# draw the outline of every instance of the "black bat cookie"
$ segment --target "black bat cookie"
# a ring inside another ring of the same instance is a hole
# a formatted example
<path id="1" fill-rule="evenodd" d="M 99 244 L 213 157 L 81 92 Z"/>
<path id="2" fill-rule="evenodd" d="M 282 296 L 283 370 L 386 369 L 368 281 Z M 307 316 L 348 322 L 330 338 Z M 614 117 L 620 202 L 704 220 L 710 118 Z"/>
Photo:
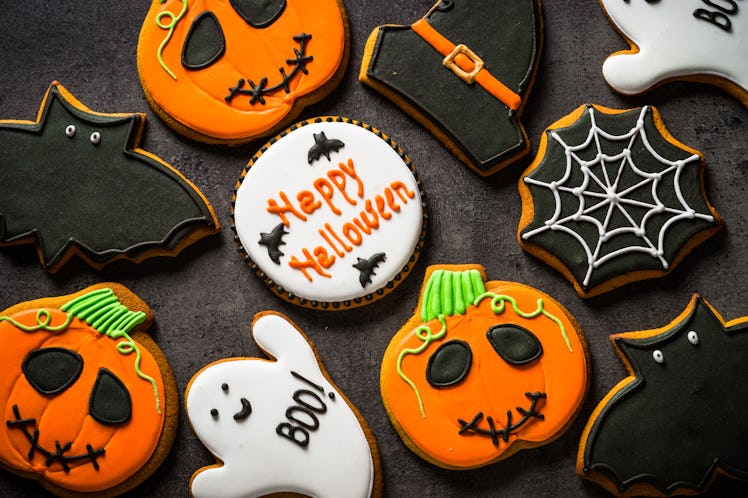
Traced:
<path id="1" fill-rule="evenodd" d="M 0 245 L 35 243 L 42 264 L 50 272 L 56 271 L 75 254 L 97 269 L 115 260 L 128 259 L 137 262 L 158 255 L 175 255 L 192 242 L 218 231 L 219 224 L 212 209 L 199 191 L 178 172 L 157 156 L 136 147 L 142 134 L 145 116 L 141 114 L 101 114 L 88 109 L 55 81 L 47 91 L 36 121 L 0 121 Z"/>
<path id="2" fill-rule="evenodd" d="M 308 163 L 311 164 L 315 161 L 320 159 L 323 155 L 330 161 L 330 152 L 337 152 L 344 147 L 344 143 L 340 140 L 336 139 L 327 139 L 325 132 L 321 132 L 318 134 L 313 134 L 315 142 L 308 152 Z"/>
<path id="3" fill-rule="evenodd" d="M 748 416 L 748 316 L 726 324 L 716 311 L 695 295 L 686 311 L 671 324 L 661 329 L 612 336 L 614 344 L 632 376 L 619 384 L 597 407 L 583 434 L 578 471 L 584 476 L 623 496 L 646 494 L 651 496 L 704 492 L 717 473 L 748 480 Z"/>
<path id="4" fill-rule="evenodd" d="M 376 253 L 367 259 L 357 258 L 357 263 L 352 266 L 360 271 L 359 280 L 363 288 L 372 281 L 371 277 L 375 274 L 374 270 L 385 260 L 386 254 L 384 253 Z"/>

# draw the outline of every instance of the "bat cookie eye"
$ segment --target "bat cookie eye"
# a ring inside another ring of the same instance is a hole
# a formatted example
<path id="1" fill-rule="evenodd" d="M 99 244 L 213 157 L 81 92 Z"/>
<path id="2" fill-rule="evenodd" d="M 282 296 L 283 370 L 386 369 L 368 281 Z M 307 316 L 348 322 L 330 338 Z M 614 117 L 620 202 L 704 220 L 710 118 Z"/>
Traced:
<path id="1" fill-rule="evenodd" d="M 688 332 L 687 337 L 688 341 L 694 346 L 699 344 L 699 338 L 697 332 L 693 330 L 692 330 Z"/>
<path id="2" fill-rule="evenodd" d="M 65 133 L 68 138 L 72 138 L 75 136 L 76 132 L 76 128 L 73 124 L 69 125 L 65 128 Z"/>
<path id="3" fill-rule="evenodd" d="M 663 354 L 661 350 L 654 350 L 652 354 L 654 361 L 659 364 L 663 364 L 665 360 L 664 354 Z"/>
<path id="4" fill-rule="evenodd" d="M 99 144 L 101 140 L 101 133 L 97 131 L 91 134 L 89 138 L 91 143 L 95 145 Z"/>
<path id="5" fill-rule="evenodd" d="M 465 342 L 457 340 L 453 340 L 442 345 L 433 353 L 429 359 L 426 374 L 428 382 L 434 387 L 447 387 L 457 384 L 463 380 L 469 372 L 472 362 L 472 352 L 469 345 Z"/>
<path id="6" fill-rule="evenodd" d="M 517 325 L 509 324 L 502 324 L 490 328 L 487 333 L 487 337 L 497 354 L 505 361 L 511 365 L 524 365 L 538 358 L 542 355 L 543 351 L 541 343 L 533 333 L 526 329 Z"/>

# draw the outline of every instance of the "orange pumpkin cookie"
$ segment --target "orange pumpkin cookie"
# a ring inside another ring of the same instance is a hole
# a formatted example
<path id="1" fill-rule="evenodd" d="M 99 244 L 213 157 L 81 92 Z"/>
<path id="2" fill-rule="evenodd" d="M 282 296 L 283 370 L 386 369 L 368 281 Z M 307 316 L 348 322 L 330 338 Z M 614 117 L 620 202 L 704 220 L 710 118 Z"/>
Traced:
<path id="1" fill-rule="evenodd" d="M 508 457 L 520 450 L 544 445 L 558 438 L 568 427 L 581 406 L 587 390 L 589 362 L 585 339 L 576 321 L 557 301 L 534 288 L 513 282 L 487 281 L 484 269 L 479 265 L 439 266 L 428 267 L 418 307 L 414 315 L 394 336 L 384 355 L 380 379 L 383 402 L 391 421 L 407 446 L 424 459 L 443 468 L 468 469 L 483 466 Z"/>
<path id="2" fill-rule="evenodd" d="M 22 303 L 0 313 L 0 360 L 4 366 L 4 375 L 0 376 L 0 409 L 5 422 L 0 427 L 0 466 L 21 476 L 37 480 L 50 491 L 61 496 L 113 496 L 132 489 L 155 471 L 165 458 L 172 444 L 178 416 L 176 388 L 170 367 L 161 351 L 145 332 L 153 320 L 152 312 L 145 303 L 123 286 L 109 283 L 97 285 L 71 295 Z"/>
<path id="3" fill-rule="evenodd" d="M 156 112 L 176 131 L 194 139 L 210 143 L 242 143 L 277 132 L 293 121 L 305 106 L 321 100 L 340 82 L 347 64 L 349 45 L 348 23 L 342 0 L 153 0 L 140 34 L 138 49 L 138 66 L 141 83 L 148 100 Z"/>

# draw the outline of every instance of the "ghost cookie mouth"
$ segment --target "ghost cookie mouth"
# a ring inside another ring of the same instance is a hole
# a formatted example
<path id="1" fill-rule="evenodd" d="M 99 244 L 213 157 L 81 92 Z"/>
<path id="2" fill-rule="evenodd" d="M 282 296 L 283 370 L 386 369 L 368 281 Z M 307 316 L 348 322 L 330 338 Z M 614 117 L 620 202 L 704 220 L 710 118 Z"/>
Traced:
<path id="1" fill-rule="evenodd" d="M 461 427 L 459 431 L 459 435 L 474 434 L 491 438 L 493 445 L 498 447 L 500 437 L 506 444 L 511 434 L 517 431 L 531 419 L 544 420 L 544 415 L 540 413 L 537 406 L 540 400 L 548 398 L 545 392 L 526 392 L 525 395 L 531 402 L 529 408 L 516 407 L 515 410 L 523 417 L 517 422 L 512 424 L 512 411 L 507 409 L 505 429 L 497 429 L 491 416 L 485 417 L 489 428 L 485 429 L 478 426 L 484 416 L 483 412 L 479 412 L 472 418 L 470 422 L 466 422 L 462 419 L 457 419 Z"/>
<path id="2" fill-rule="evenodd" d="M 242 409 L 238 412 L 233 415 L 233 419 L 236 421 L 242 421 L 248 418 L 252 411 L 251 404 L 246 398 L 242 397 L 240 401 L 242 405 Z"/>

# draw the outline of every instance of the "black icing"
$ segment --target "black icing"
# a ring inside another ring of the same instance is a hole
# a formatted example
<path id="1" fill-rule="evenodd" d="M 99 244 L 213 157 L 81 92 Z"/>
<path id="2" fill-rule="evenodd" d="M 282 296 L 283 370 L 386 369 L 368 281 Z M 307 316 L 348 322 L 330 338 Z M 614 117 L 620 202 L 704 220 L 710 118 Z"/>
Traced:
<path id="1" fill-rule="evenodd" d="M 520 326 L 512 324 L 504 324 L 491 327 L 487 332 L 487 338 L 495 351 L 504 361 L 512 365 L 523 365 L 537 359 L 541 356 L 543 351 L 541 342 L 532 332 Z"/>
<path id="2" fill-rule="evenodd" d="M 238 412 L 233 415 L 233 419 L 236 421 L 241 421 L 247 419 L 251 415 L 252 411 L 251 404 L 246 398 L 242 397 L 240 400 L 242 407 Z"/>
<path id="3" fill-rule="evenodd" d="M 374 271 L 379 265 L 381 263 L 385 261 L 386 255 L 385 253 L 376 253 L 367 259 L 357 258 L 357 263 L 351 266 L 360 271 L 359 277 L 359 281 L 364 288 L 367 284 L 372 282 L 372 276 L 376 275 Z"/>
<path id="4" fill-rule="evenodd" d="M 99 422 L 106 425 L 116 425 L 125 423 L 130 419 L 132 412 L 132 404 L 129 392 L 123 382 L 110 371 L 105 368 L 100 368 L 89 402 L 89 412 L 92 417 Z"/>
<path id="5" fill-rule="evenodd" d="M 452 386 L 461 382 L 468 375 L 472 362 L 472 352 L 470 347 L 466 342 L 458 340 L 453 340 L 443 344 L 429 357 L 426 374 L 427 381 L 434 387 L 438 388 Z"/>
<path id="6" fill-rule="evenodd" d="M 308 163 L 311 164 L 315 161 L 319 160 L 323 154 L 330 162 L 330 152 L 337 152 L 346 145 L 341 140 L 335 139 L 328 139 L 324 131 L 318 134 L 314 132 L 313 136 L 316 143 L 309 149 L 308 156 Z"/>
<path id="7" fill-rule="evenodd" d="M 0 122 L 0 184 L 0 243 L 14 244 L 38 240 L 41 258 L 46 267 L 53 267 L 62 262 L 75 247 L 94 263 L 103 264 L 120 255 L 137 258 L 154 249 L 163 248 L 173 250 L 186 236 L 203 227 L 215 228 L 212 214 L 198 192 L 177 173 L 152 157 L 133 150 L 141 125 L 141 115 L 109 116 L 84 112 L 65 100 L 56 88 L 52 85 L 41 111 L 39 124 Z M 95 131 L 101 132 L 102 140 L 95 147 L 88 138 Z M 70 139 L 64 130 L 72 123 L 76 128 L 76 134 Z"/>
<path id="8" fill-rule="evenodd" d="M 618 390 L 602 408 L 594 422 L 587 438 L 583 456 L 585 471 L 596 471 L 608 478 L 622 491 L 636 483 L 647 483 L 669 495 L 677 490 L 703 491 L 718 469 L 735 478 L 748 479 L 748 416 L 748 390 L 746 384 L 748 349 L 748 326 L 744 323 L 726 328 L 703 300 L 698 299 L 690 314 L 661 334 L 645 339 L 617 339 L 615 344 L 632 367 L 635 379 Z M 658 364 L 652 357 L 655 350 L 662 351 L 665 360 Z M 696 331 L 699 343 L 695 346 L 688 338 L 689 331 Z"/>
<path id="9" fill-rule="evenodd" d="M 72 385 L 79 377 L 83 368 L 83 359 L 77 352 L 67 349 L 55 347 L 32 350 L 24 360 L 21 367 L 24 375 L 32 387 L 38 392 L 46 395 L 59 394 Z"/>
<path id="10" fill-rule="evenodd" d="M 461 435 L 476 435 L 490 438 L 494 446 L 498 446 L 501 440 L 507 443 L 510 435 L 518 430 L 531 420 L 535 420 L 544 421 L 544 416 L 538 409 L 539 401 L 547 398 L 546 393 L 540 392 L 528 392 L 524 394 L 530 401 L 530 405 L 527 409 L 520 407 L 514 408 L 522 417 L 516 422 L 513 421 L 513 412 L 507 409 L 506 418 L 501 424 L 501 428 L 497 428 L 496 424 L 492 416 L 485 417 L 485 423 L 483 427 L 479 426 L 484 417 L 483 413 L 479 412 L 468 422 L 462 419 L 457 419 L 460 426 L 458 433 Z"/>
<path id="11" fill-rule="evenodd" d="M 182 50 L 181 59 L 182 64 L 185 68 L 193 70 L 203 69 L 209 67 L 221 58 L 225 52 L 226 47 L 225 38 L 220 24 L 214 13 L 210 11 L 205 11 L 195 18 L 186 36 Z"/>
<path id="12" fill-rule="evenodd" d="M 515 113 L 477 84 L 468 85 L 443 65 L 444 56 L 439 53 L 408 26 L 383 26 L 380 30 L 365 74 L 376 86 L 395 94 L 420 114 L 453 144 L 478 171 L 487 171 L 523 151 L 527 146 L 527 140 Z M 425 17 L 432 27 L 456 45 L 464 44 L 475 52 L 485 63 L 486 69 L 502 83 L 521 96 L 525 95 L 531 83 L 540 53 L 541 27 L 536 0 L 462 0 L 438 3 Z"/>
<path id="13" fill-rule="evenodd" d="M 261 233 L 259 243 L 267 248 L 269 258 L 276 264 L 280 264 L 280 257 L 285 254 L 278 248 L 282 245 L 286 245 L 283 240 L 283 236 L 289 234 L 285 230 L 285 225 L 281 222 L 269 233 Z"/>
<path id="14" fill-rule="evenodd" d="M 286 0 L 230 0 L 231 5 L 238 14 L 250 25 L 255 28 L 264 28 L 269 26 L 281 16 L 286 6 Z"/>

